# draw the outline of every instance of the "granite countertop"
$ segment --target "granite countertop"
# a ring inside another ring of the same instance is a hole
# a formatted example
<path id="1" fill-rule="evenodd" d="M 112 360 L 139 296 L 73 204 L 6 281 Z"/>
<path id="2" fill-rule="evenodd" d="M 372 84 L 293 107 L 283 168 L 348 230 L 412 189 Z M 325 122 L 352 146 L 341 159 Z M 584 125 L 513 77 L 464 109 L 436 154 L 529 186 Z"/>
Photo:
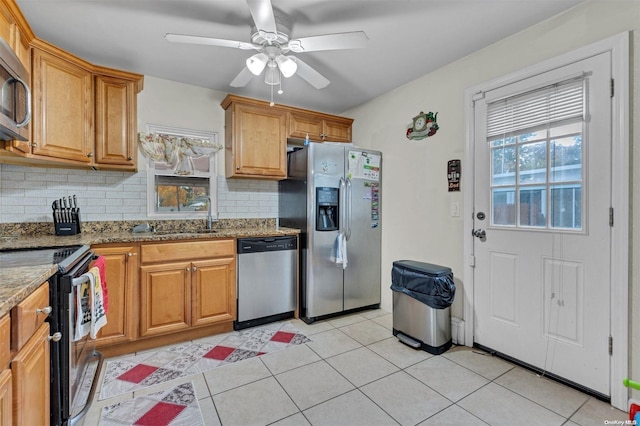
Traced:
<path id="1" fill-rule="evenodd" d="M 129 231 L 121 231 L 81 234 L 66 236 L 44 235 L 38 236 L 26 236 L 4 237 L 0 240 L 0 250 L 8 250 L 79 245 L 92 245 L 114 243 L 128 243 L 168 241 L 196 239 L 229 238 L 272 236 L 297 235 L 299 230 L 290 228 L 276 227 L 245 227 L 241 228 L 218 228 L 211 232 L 206 232 L 198 230 L 167 230 L 152 232 L 133 233 Z"/>
<path id="2" fill-rule="evenodd" d="M 57 265 L 36 265 L 38 266 L 24 267 L 3 268 L 0 272 L 0 317 L 9 313 L 11 309 L 23 300 L 38 288 L 53 275 L 57 272 Z"/>
<path id="3" fill-rule="evenodd" d="M 131 233 L 132 225 L 128 222 L 108 223 L 92 223 L 88 226 L 84 225 L 88 232 L 70 236 L 57 236 L 46 232 L 37 232 L 38 226 L 31 224 L 31 232 L 19 233 L 13 227 L 8 237 L 5 226 L 5 235 L 0 236 L 0 250 L 9 250 L 80 245 L 91 245 L 114 243 L 135 243 L 220 238 L 257 237 L 264 236 L 298 235 L 300 230 L 275 226 L 275 221 L 262 221 L 238 220 L 216 223 L 212 232 L 208 232 L 198 223 L 182 221 L 158 221 L 151 224 L 158 232 Z M 0 318 L 8 312 L 57 272 L 57 265 L 38 265 L 27 267 L 13 267 L 0 269 Z"/>

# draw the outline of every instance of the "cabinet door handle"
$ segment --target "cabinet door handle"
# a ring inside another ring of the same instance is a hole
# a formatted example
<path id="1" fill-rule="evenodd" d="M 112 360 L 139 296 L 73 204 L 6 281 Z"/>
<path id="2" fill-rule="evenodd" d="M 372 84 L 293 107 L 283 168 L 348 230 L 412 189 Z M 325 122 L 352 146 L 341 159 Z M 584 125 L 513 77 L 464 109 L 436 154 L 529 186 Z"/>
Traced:
<path id="1" fill-rule="evenodd" d="M 48 341 L 58 342 L 59 341 L 62 339 L 62 334 L 61 332 L 57 332 L 50 336 L 48 336 Z"/>
<path id="2" fill-rule="evenodd" d="M 36 311 L 36 315 L 43 314 L 49 315 L 52 311 L 52 307 L 50 306 L 46 306 L 46 307 L 39 309 L 41 308 L 37 308 Z"/>
<path id="3" fill-rule="evenodd" d="M 37 148 L 38 146 L 38 144 L 34 142 L 31 144 L 32 148 Z"/>
<path id="4" fill-rule="evenodd" d="M 186 271 L 189 272 L 191 272 L 191 268 L 190 267 L 186 267 Z"/>
<path id="5" fill-rule="evenodd" d="M 128 252 L 127 255 L 129 257 L 135 256 L 138 254 L 136 253 Z"/>
<path id="6" fill-rule="evenodd" d="M 87 157 L 92 158 L 94 156 L 93 152 L 89 152 L 87 155 Z"/>
<path id="7" fill-rule="evenodd" d="M 192 269 L 193 272 L 196 272 L 197 271 L 197 267 L 195 266 L 193 266 Z"/>

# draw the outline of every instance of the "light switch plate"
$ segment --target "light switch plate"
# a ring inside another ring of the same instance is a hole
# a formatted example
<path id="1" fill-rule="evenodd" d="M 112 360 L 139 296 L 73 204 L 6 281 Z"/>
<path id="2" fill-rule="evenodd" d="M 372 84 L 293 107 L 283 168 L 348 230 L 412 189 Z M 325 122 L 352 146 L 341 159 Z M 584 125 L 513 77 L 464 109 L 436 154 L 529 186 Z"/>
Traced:
<path id="1" fill-rule="evenodd" d="M 450 205 L 450 216 L 453 217 L 459 217 L 460 215 L 459 207 L 459 203 L 457 202 L 451 202 Z"/>

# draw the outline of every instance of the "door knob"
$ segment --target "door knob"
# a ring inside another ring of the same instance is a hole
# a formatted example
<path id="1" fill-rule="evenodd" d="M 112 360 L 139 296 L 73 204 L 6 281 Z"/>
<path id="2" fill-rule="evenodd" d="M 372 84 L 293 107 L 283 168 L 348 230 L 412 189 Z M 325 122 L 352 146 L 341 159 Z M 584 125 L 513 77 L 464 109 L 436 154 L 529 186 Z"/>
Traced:
<path id="1" fill-rule="evenodd" d="M 473 236 L 478 238 L 482 240 L 486 239 L 486 233 L 484 229 L 477 229 L 472 231 Z"/>

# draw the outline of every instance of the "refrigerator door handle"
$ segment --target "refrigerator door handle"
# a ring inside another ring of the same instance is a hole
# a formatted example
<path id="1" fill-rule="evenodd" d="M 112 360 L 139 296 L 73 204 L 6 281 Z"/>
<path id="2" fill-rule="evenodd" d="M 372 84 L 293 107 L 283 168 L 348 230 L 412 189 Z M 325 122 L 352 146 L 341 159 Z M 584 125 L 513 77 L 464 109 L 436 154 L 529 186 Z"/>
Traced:
<path id="1" fill-rule="evenodd" d="M 346 198 L 347 202 L 346 209 L 346 230 L 345 237 L 348 242 L 351 235 L 351 227 L 352 205 L 352 182 L 350 178 L 346 178 Z"/>
<path id="2" fill-rule="evenodd" d="M 345 215 L 346 210 L 345 206 L 346 200 L 346 186 L 345 179 L 341 177 L 340 179 L 339 186 L 339 221 L 338 232 L 342 232 L 345 228 L 346 220 L 346 213 Z"/>

